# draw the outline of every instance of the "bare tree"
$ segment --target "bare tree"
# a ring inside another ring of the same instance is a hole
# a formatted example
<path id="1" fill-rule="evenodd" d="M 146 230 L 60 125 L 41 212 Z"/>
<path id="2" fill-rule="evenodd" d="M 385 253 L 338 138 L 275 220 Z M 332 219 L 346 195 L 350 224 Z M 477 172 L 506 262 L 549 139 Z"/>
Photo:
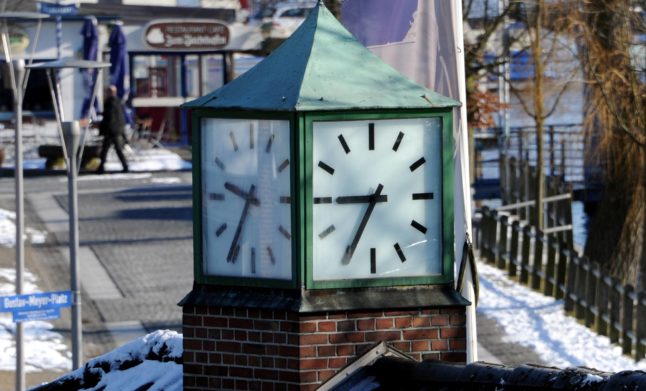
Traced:
<path id="1" fill-rule="evenodd" d="M 628 0 L 602 0 L 592 1 L 578 0 L 578 11 L 574 15 L 574 27 L 581 39 L 583 66 L 589 83 L 586 96 L 586 130 L 600 141 L 594 146 L 604 170 L 604 191 L 595 216 L 591 223 L 585 249 L 586 255 L 604 264 L 607 270 L 627 283 L 635 284 L 640 291 L 646 288 L 646 87 L 644 81 L 644 69 L 636 69 L 631 54 L 635 37 L 646 33 L 643 16 L 638 13 L 638 1 Z"/>

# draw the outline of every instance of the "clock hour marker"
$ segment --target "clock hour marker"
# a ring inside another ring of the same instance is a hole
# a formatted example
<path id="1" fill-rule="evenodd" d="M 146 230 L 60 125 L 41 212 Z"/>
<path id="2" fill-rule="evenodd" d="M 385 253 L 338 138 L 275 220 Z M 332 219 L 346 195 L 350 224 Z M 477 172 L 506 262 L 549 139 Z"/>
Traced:
<path id="1" fill-rule="evenodd" d="M 425 159 L 426 158 L 422 157 L 414 163 L 409 167 L 411 172 L 416 170 L 418 168 L 425 163 Z"/>
<path id="2" fill-rule="evenodd" d="M 216 237 L 219 237 L 226 229 L 228 224 L 224 223 L 216 230 L 215 235 L 216 233 Z"/>
<path id="3" fill-rule="evenodd" d="M 224 194 L 220 193 L 209 193 L 209 200 L 221 201 L 224 200 Z"/>
<path id="4" fill-rule="evenodd" d="M 395 249 L 402 263 L 406 261 L 406 258 L 398 242 L 394 246 Z"/>
<path id="5" fill-rule="evenodd" d="M 291 197 L 289 196 L 281 196 L 280 199 L 280 203 L 289 204 L 291 203 Z"/>
<path id="6" fill-rule="evenodd" d="M 216 157 L 215 159 L 215 163 L 221 170 L 225 170 L 225 168 L 226 168 L 224 164 L 220 159 Z"/>
<path id="7" fill-rule="evenodd" d="M 255 249 L 253 246 L 251 249 L 251 273 L 254 274 L 256 273 L 256 268 L 255 253 Z"/>
<path id="8" fill-rule="evenodd" d="M 415 200 L 430 200 L 434 199 L 434 193 L 430 192 L 425 192 L 427 193 L 413 193 L 412 195 L 412 199 Z"/>
<path id="9" fill-rule="evenodd" d="M 273 134 L 271 134 L 268 139 L 268 141 L 266 145 L 265 152 L 268 153 L 270 152 L 275 135 Z"/>
<path id="10" fill-rule="evenodd" d="M 350 149 L 343 135 L 339 135 L 338 138 L 346 154 L 350 153 Z"/>
<path id="11" fill-rule="evenodd" d="M 278 168 L 278 172 L 282 172 L 289 164 L 289 159 L 285 159 L 279 166 Z"/>
<path id="12" fill-rule="evenodd" d="M 281 224 L 278 228 L 279 231 L 286 239 L 291 240 L 291 235 Z"/>
<path id="13" fill-rule="evenodd" d="M 335 169 L 325 163 L 321 161 L 319 161 L 318 166 L 331 175 L 333 175 L 335 170 Z"/>
<path id="14" fill-rule="evenodd" d="M 369 150 L 374 150 L 374 123 L 369 123 Z"/>
<path id="15" fill-rule="evenodd" d="M 375 274 L 376 272 L 376 250 L 375 248 L 371 248 L 370 251 L 370 272 L 371 274 Z"/>
<path id="16" fill-rule="evenodd" d="M 253 125 L 250 125 L 249 130 L 249 147 L 250 149 L 254 149 L 254 132 Z"/>
<path id="17" fill-rule="evenodd" d="M 424 234 L 426 234 L 427 230 L 427 228 L 416 221 L 414 220 L 411 221 L 411 226 L 418 230 L 419 231 Z"/>
<path id="18" fill-rule="evenodd" d="M 234 151 L 238 152 L 238 146 L 234 135 L 233 132 L 230 132 L 229 134 L 232 145 L 234 149 Z"/>
<path id="19" fill-rule="evenodd" d="M 313 202 L 315 204 L 328 204 L 332 203 L 332 197 L 314 197 Z"/>
<path id="20" fill-rule="evenodd" d="M 404 136 L 404 133 L 400 131 L 394 144 L 392 148 L 394 150 L 392 151 L 397 151 Z"/>
<path id="21" fill-rule="evenodd" d="M 271 263 L 274 264 L 275 264 L 275 258 L 272 250 L 270 246 L 268 246 L 267 249 L 268 254 L 270 258 Z"/>
<path id="22" fill-rule="evenodd" d="M 320 239 L 323 239 L 335 230 L 335 226 L 333 225 L 331 225 L 328 227 L 318 235 Z"/>

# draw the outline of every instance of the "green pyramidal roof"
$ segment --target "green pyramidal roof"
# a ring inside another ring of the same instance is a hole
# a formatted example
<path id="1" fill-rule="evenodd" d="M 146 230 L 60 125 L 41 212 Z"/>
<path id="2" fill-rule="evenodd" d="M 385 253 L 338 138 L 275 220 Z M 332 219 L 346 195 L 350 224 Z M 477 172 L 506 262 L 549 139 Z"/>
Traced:
<path id="1" fill-rule="evenodd" d="M 205 108 L 262 111 L 311 111 L 385 109 L 405 109 L 434 108 L 459 106 L 459 102 L 414 83 L 384 62 L 358 42 L 336 19 L 319 0 L 319 3 L 293 35 L 268 57 L 238 78 L 211 93 L 183 105 L 184 108 Z"/>

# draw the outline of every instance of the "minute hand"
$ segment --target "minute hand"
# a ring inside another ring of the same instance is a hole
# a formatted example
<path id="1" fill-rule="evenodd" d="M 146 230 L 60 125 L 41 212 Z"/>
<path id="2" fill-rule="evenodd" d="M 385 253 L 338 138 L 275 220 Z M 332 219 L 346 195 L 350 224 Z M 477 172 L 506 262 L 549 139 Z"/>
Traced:
<path id="1" fill-rule="evenodd" d="M 380 198 L 381 192 L 383 189 L 383 185 L 379 184 L 374 194 L 369 196 L 369 204 L 357 230 L 351 244 L 347 248 L 345 253 L 342 259 L 342 264 L 348 264 L 350 261 L 356 248 L 369 219 L 378 199 Z"/>

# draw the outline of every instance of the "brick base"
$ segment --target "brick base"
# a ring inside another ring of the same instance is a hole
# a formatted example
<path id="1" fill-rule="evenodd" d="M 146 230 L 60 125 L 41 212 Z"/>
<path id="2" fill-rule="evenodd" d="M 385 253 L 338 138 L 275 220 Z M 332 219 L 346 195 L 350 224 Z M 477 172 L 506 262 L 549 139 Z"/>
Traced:
<path id="1" fill-rule="evenodd" d="M 242 309 L 183 306 L 184 390 L 212 389 L 223 390 L 314 390 L 348 364 L 379 342 L 386 341 L 392 346 L 417 360 L 428 359 L 462 362 L 466 361 L 465 318 L 464 307 L 441 309 L 423 309 L 403 311 L 339 312 L 326 312 L 314 314 L 300 314 L 283 310 Z"/>

